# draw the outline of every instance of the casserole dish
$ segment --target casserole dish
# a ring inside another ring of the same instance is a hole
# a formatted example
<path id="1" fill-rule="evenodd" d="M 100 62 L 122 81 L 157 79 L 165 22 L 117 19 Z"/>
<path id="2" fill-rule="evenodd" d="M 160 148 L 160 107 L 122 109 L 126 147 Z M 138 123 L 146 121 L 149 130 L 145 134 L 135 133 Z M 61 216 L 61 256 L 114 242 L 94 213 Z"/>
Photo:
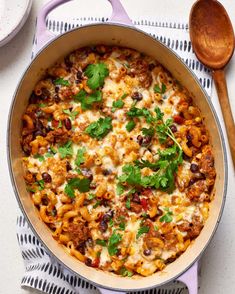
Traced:
<path id="1" fill-rule="evenodd" d="M 41 50 L 26 71 L 17 89 L 9 116 L 8 135 L 8 152 L 11 175 L 17 198 L 22 210 L 35 233 L 46 247 L 62 263 L 71 270 L 83 278 L 101 287 L 121 291 L 137 291 L 159 286 L 172 280 L 183 274 L 199 257 L 212 237 L 219 221 L 224 203 L 227 181 L 227 165 L 224 144 L 220 126 L 214 110 L 208 98 L 195 77 L 173 52 L 159 42 L 142 32 L 132 27 L 130 20 L 123 10 L 118 1 L 111 1 L 114 11 L 112 20 L 117 23 L 98 24 L 87 26 L 68 32 L 51 42 Z M 21 163 L 22 153 L 20 143 L 21 119 L 27 104 L 28 98 L 36 83 L 41 77 L 45 69 L 51 66 L 57 60 L 75 49 L 95 44 L 116 45 L 130 47 L 153 57 L 172 73 L 174 77 L 196 97 L 196 103 L 202 111 L 206 125 L 210 127 L 211 140 L 214 150 L 217 175 L 215 186 L 215 198 L 211 204 L 210 215 L 203 230 L 192 246 L 180 257 L 163 271 L 144 278 L 136 278 L 133 284 L 133 279 L 120 277 L 89 268 L 65 253 L 63 249 L 52 238 L 49 230 L 44 223 L 40 221 L 36 209 L 29 200 L 28 192 L 22 179 L 23 171 Z M 45 20 L 47 13 L 57 5 L 66 2 L 57 0 L 49 3 L 38 17 L 37 40 L 37 46 L 39 47 L 53 36 L 46 31 Z M 129 25 L 116 24 L 122 20 Z"/>

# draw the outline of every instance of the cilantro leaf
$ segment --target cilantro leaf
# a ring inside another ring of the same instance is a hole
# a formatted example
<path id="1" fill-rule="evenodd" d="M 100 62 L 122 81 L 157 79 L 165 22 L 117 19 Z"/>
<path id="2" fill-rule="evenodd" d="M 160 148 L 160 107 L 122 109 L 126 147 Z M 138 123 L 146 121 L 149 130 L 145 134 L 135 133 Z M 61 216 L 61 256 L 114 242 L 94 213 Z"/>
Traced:
<path id="1" fill-rule="evenodd" d="M 118 195 L 124 194 L 122 193 L 125 191 L 125 187 L 120 183 L 118 183 L 116 187 L 116 191 Z"/>
<path id="2" fill-rule="evenodd" d="M 155 132 L 154 128 L 152 127 L 148 128 L 143 128 L 141 129 L 143 134 L 143 135 L 153 137 Z"/>
<path id="3" fill-rule="evenodd" d="M 93 206 L 93 208 L 97 208 L 101 203 L 101 201 L 99 199 Z"/>
<path id="4" fill-rule="evenodd" d="M 123 231 L 124 231 L 126 226 L 124 222 L 121 222 L 119 225 L 119 229 Z"/>
<path id="5" fill-rule="evenodd" d="M 155 121 L 155 119 L 149 110 L 145 108 L 141 108 L 141 109 L 134 106 L 133 105 L 127 113 L 128 116 L 132 118 L 135 117 L 142 117 L 146 118 L 147 123 L 151 123 Z"/>
<path id="6" fill-rule="evenodd" d="M 168 211 L 160 218 L 160 222 L 164 222 L 169 223 L 173 220 L 172 214 L 174 214 L 170 211 Z"/>
<path id="7" fill-rule="evenodd" d="M 84 90 L 81 90 L 78 94 L 74 96 L 74 100 L 81 103 L 81 107 L 83 111 L 84 110 L 91 109 L 93 104 L 94 103 L 101 102 L 102 100 L 102 95 L 101 91 L 95 91 L 92 93 L 88 95 Z"/>
<path id="8" fill-rule="evenodd" d="M 39 189 L 40 191 L 44 189 L 45 188 L 45 184 L 44 180 L 39 180 L 38 182 L 37 180 L 38 187 L 39 185 Z"/>
<path id="9" fill-rule="evenodd" d="M 120 270 L 120 274 L 124 277 L 132 277 L 133 276 L 133 272 L 132 272 L 128 270 L 124 267 L 123 266 Z"/>
<path id="10" fill-rule="evenodd" d="M 66 158 L 67 157 L 71 157 L 73 154 L 72 143 L 73 142 L 69 141 L 67 143 L 62 146 L 59 147 L 58 150 L 62 159 Z"/>
<path id="11" fill-rule="evenodd" d="M 76 117 L 76 115 L 80 112 L 76 111 L 70 111 L 69 109 L 65 109 L 64 111 L 63 109 L 63 113 L 64 113 L 70 116 L 73 121 Z"/>
<path id="12" fill-rule="evenodd" d="M 99 140 L 105 137 L 112 129 L 112 119 L 109 117 L 105 117 L 107 118 L 99 118 L 99 120 L 90 124 L 85 130 L 86 133 L 89 134 L 90 137 L 95 138 Z"/>
<path id="13" fill-rule="evenodd" d="M 77 150 L 76 160 L 75 158 L 75 164 L 79 167 L 83 162 L 84 164 L 85 160 L 84 155 L 86 151 L 85 147 L 83 147 Z"/>
<path id="14" fill-rule="evenodd" d="M 136 238 L 138 239 L 142 234 L 150 232 L 149 231 L 149 226 L 143 226 L 141 227 L 140 227 L 137 233 Z"/>
<path id="15" fill-rule="evenodd" d="M 85 71 L 85 75 L 88 77 L 87 85 L 88 85 L 90 89 L 94 90 L 102 86 L 103 86 L 105 77 L 107 77 L 109 73 L 109 71 L 105 63 L 98 63 L 96 64 L 92 64 L 88 65 Z"/>
<path id="16" fill-rule="evenodd" d="M 131 185 L 139 185 L 141 181 L 141 174 L 140 169 L 136 166 L 130 165 L 126 165 L 122 168 L 123 174 L 118 178 L 121 183 L 123 183 L 125 182 Z"/>
<path id="17" fill-rule="evenodd" d="M 124 106 L 124 102 L 120 99 L 118 100 L 113 102 L 112 107 L 112 112 L 116 112 L 114 111 L 118 108 L 119 109 L 123 107 Z"/>
<path id="18" fill-rule="evenodd" d="M 164 94 L 166 91 L 166 86 L 163 82 L 160 89 L 159 85 L 155 85 L 154 88 L 154 92 L 160 94 Z"/>
<path id="19" fill-rule="evenodd" d="M 132 120 L 131 120 L 127 123 L 126 128 L 126 130 L 129 132 L 133 130 L 134 129 L 136 125 L 134 121 Z"/>
<path id="20" fill-rule="evenodd" d="M 96 196 L 96 195 L 92 193 L 89 193 L 89 195 L 87 197 L 88 200 L 92 200 L 97 197 Z"/>
<path id="21" fill-rule="evenodd" d="M 126 208 L 129 209 L 131 208 L 131 201 L 129 196 L 126 201 Z"/>
<path id="22" fill-rule="evenodd" d="M 120 99 L 124 99 L 129 95 L 126 93 L 124 93 L 121 97 Z"/>
<path id="23" fill-rule="evenodd" d="M 87 178 L 79 179 L 81 178 L 72 178 L 74 179 L 70 179 L 66 185 L 64 190 L 65 194 L 67 194 L 70 198 L 74 198 L 75 196 L 75 189 L 77 189 L 81 192 L 88 192 L 90 189 L 90 183 L 91 181 Z"/>
<path id="24" fill-rule="evenodd" d="M 96 244 L 100 245 L 104 247 L 107 245 L 106 241 L 105 240 L 97 239 L 96 242 Z"/>
<path id="25" fill-rule="evenodd" d="M 108 251 L 110 256 L 116 255 L 118 252 L 117 246 L 122 239 L 122 238 L 121 234 L 117 233 L 117 235 L 115 231 L 114 231 L 110 238 L 109 237 L 108 247 Z"/>
<path id="26" fill-rule="evenodd" d="M 45 160 L 44 156 L 39 154 L 35 154 L 34 157 L 34 158 L 40 160 L 38 161 L 43 162 Z"/>
<path id="27" fill-rule="evenodd" d="M 54 83 L 55 85 L 70 86 L 70 85 L 69 81 L 62 78 L 59 78 L 55 80 Z"/>

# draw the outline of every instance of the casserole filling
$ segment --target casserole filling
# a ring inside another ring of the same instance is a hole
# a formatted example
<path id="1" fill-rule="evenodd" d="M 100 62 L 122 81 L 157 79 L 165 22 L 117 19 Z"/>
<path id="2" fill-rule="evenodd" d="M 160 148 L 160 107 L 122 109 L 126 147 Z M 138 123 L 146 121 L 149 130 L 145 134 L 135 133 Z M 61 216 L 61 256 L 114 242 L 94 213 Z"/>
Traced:
<path id="1" fill-rule="evenodd" d="M 213 197 L 212 192 L 216 175 L 212 148 L 209 142 L 209 136 L 199 109 L 195 105 L 189 92 L 173 78 L 169 72 L 154 59 L 132 49 L 99 45 L 76 50 L 47 70 L 44 78 L 36 84 L 23 118 L 22 136 L 23 162 L 25 173 L 24 178 L 33 203 L 38 208 L 41 218 L 51 230 L 53 238 L 63 246 L 67 252 L 88 266 L 130 277 L 135 274 L 143 276 L 148 276 L 162 269 L 181 255 L 200 233 L 208 216 L 210 203 Z"/>

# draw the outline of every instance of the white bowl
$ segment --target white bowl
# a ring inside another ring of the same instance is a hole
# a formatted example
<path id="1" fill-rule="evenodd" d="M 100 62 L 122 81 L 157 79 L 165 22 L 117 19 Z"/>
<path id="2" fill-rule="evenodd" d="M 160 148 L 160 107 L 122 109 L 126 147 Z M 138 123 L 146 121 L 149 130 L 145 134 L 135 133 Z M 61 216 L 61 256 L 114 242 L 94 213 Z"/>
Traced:
<path id="1" fill-rule="evenodd" d="M 28 16 L 31 9 L 32 4 L 32 0 L 0 0 L 0 47 L 4 45 L 8 42 L 17 34 L 24 24 Z"/>

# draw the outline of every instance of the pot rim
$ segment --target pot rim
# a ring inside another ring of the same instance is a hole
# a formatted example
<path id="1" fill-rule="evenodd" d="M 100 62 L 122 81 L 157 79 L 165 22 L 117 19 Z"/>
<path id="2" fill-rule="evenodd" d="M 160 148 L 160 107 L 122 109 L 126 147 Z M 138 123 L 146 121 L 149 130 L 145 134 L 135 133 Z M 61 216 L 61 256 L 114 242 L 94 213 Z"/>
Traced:
<path id="1" fill-rule="evenodd" d="M 228 162 L 224 137 L 218 116 L 209 96 L 201 84 L 197 76 L 182 60 L 179 55 L 170 48 L 165 45 L 162 41 L 158 40 L 147 33 L 133 26 L 120 23 L 107 22 L 103 23 L 90 24 L 75 28 L 57 36 L 44 45 L 36 54 L 34 58 L 30 62 L 22 74 L 15 91 L 13 97 L 9 110 L 7 126 L 6 140 L 7 144 L 7 159 L 9 172 L 13 190 L 21 211 L 29 224 L 30 228 L 48 252 L 61 264 L 75 275 L 99 288 L 121 292 L 126 291 L 130 292 L 139 291 L 145 291 L 162 286 L 178 278 L 193 266 L 193 264 L 199 260 L 214 236 L 220 222 L 224 208 L 226 198 L 228 182 Z M 190 264 L 179 273 L 165 281 L 156 285 L 135 289 L 131 288 L 127 289 L 118 288 L 106 286 L 95 282 L 79 274 L 64 263 L 54 254 L 40 237 L 34 228 L 22 204 L 14 178 L 14 174 L 11 162 L 11 151 L 10 140 L 11 122 L 12 114 L 18 91 L 22 83 L 23 78 L 26 76 L 33 63 L 42 52 L 43 52 L 55 41 L 74 31 L 80 30 L 91 27 L 100 26 L 108 26 L 106 25 L 121 27 L 133 30 L 143 34 L 147 37 L 153 40 L 169 51 L 187 70 L 194 79 L 194 82 L 197 83 L 203 93 L 213 115 L 217 125 L 221 140 L 223 157 L 224 157 L 224 183 L 221 207 L 214 227 L 211 235 L 201 251 L 190 263 Z"/>

